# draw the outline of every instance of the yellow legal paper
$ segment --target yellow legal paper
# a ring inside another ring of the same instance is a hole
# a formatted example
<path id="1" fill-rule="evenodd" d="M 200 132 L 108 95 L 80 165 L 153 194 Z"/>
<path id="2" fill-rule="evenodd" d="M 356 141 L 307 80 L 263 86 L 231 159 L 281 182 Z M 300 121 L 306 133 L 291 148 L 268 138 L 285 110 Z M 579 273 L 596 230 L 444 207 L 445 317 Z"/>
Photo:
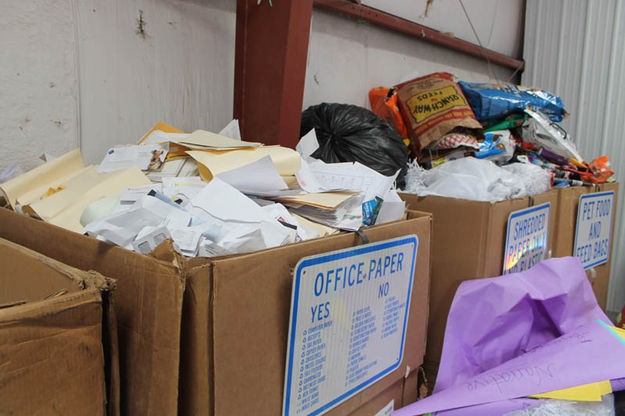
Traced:
<path id="1" fill-rule="evenodd" d="M 301 168 L 301 156 L 294 150 L 289 148 L 278 146 L 261 146 L 263 147 L 224 151 L 188 151 L 187 154 L 197 161 L 200 174 L 205 181 L 209 181 L 215 176 L 221 173 L 250 164 L 259 160 L 266 156 L 270 156 L 272 161 L 281 176 L 292 176 Z"/>
<path id="2" fill-rule="evenodd" d="M 359 193 L 359 191 L 339 191 L 335 192 L 310 193 L 286 197 L 276 199 L 280 201 L 313 206 L 330 210 L 336 209 L 339 205 L 351 197 Z"/>
<path id="3" fill-rule="evenodd" d="M 187 139 L 178 139 L 172 140 L 172 142 L 195 150 L 206 150 L 210 149 L 217 150 L 228 150 L 246 148 L 261 147 L 263 143 L 254 142 L 250 142 L 234 139 L 218 134 L 203 130 L 195 130 Z"/>
<path id="4" fill-rule="evenodd" d="M 604 394 L 608 394 L 612 392 L 610 381 L 603 381 L 574 387 L 530 396 L 534 398 L 544 398 L 577 401 L 601 401 Z"/>
<path id="5" fill-rule="evenodd" d="M 25 206 L 45 198 L 49 189 L 56 189 L 64 187 L 64 184 L 68 182 L 72 179 L 83 174 L 92 168 L 92 166 L 88 166 L 77 170 L 61 178 L 49 182 L 22 195 L 17 198 L 17 204 Z"/>
<path id="6" fill-rule="evenodd" d="M 85 167 L 79 149 L 75 149 L 55 159 L 27 172 L 0 185 L 0 190 L 13 209 L 15 210 L 17 199 L 21 196 L 35 189 L 43 187 L 53 181 L 67 176 Z M 47 187 L 42 193 L 47 190 Z"/>
<path id="7" fill-rule="evenodd" d="M 284 180 L 287 185 L 289 189 L 298 188 L 299 186 L 299 184 L 296 177 L 292 175 L 281 175 L 282 179 Z"/>
<path id="8" fill-rule="evenodd" d="M 163 122 L 158 122 L 152 129 L 147 132 L 137 144 L 140 144 L 144 141 L 149 137 L 151 133 L 157 130 L 159 130 L 168 133 L 184 133 L 184 132 L 178 129 Z"/>
<path id="9" fill-rule="evenodd" d="M 84 229 L 80 222 L 80 217 L 87 206 L 91 203 L 107 197 L 120 195 L 126 188 L 151 184 L 151 182 L 138 167 L 134 167 L 109 173 L 100 173 L 96 176 L 91 178 L 91 184 L 87 191 L 83 193 L 78 197 L 74 197 L 71 204 L 65 204 L 65 208 L 49 219 L 48 222 L 66 229 L 80 233 L 84 233 Z M 51 196 L 53 198 L 66 192 L 69 188 Z"/>
<path id="10" fill-rule="evenodd" d="M 625 329 L 614 326 L 609 327 L 615 331 L 624 341 L 625 339 Z"/>
<path id="11" fill-rule="evenodd" d="M 166 133 L 185 133 L 178 129 L 163 122 L 158 122 L 154 127 L 145 134 L 137 144 L 143 143 L 154 131 L 159 130 Z M 178 158 L 186 157 L 186 153 L 185 153 L 188 149 L 179 145 L 170 146 L 169 151 L 166 160 L 170 160 Z"/>
<path id="12" fill-rule="evenodd" d="M 291 215 L 296 218 L 299 224 L 305 228 L 310 229 L 317 233 L 320 237 L 324 237 L 330 235 L 336 234 L 340 232 L 340 230 L 323 224 L 311 221 L 306 218 L 296 214 L 296 213 L 291 212 Z"/>

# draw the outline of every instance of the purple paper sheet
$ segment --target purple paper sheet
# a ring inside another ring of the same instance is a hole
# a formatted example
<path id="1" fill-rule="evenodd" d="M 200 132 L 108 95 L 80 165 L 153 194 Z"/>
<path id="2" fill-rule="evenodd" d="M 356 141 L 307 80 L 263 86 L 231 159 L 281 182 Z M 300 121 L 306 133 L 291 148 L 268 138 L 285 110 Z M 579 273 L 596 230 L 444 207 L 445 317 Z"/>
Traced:
<path id="1" fill-rule="evenodd" d="M 611 383 L 612 389 L 614 392 L 621 391 L 625 390 L 625 378 L 621 378 L 619 379 L 611 380 Z"/>
<path id="2" fill-rule="evenodd" d="M 431 412 L 489 403 L 526 396 L 540 392 L 552 391 L 594 382 L 621 378 L 625 373 L 625 360 L 621 359 L 625 351 L 625 341 L 620 337 L 604 322 L 597 320 L 569 332 L 562 336 L 482 373 L 469 378 L 431 396 L 394 412 L 392 416 L 413 416 Z"/>
<path id="3" fill-rule="evenodd" d="M 610 322 L 598 305 L 587 277 L 579 260 L 573 257 L 546 260 L 528 271 L 495 278 L 471 280 L 462 283 L 456 293 L 448 318 L 441 361 L 434 396 L 456 384 L 460 384 L 529 351 L 533 351 L 565 334 L 571 333 L 583 325 L 599 321 L 606 323 Z M 440 407 L 437 416 L 478 416 L 499 415 L 529 407 L 533 404 L 540 404 L 536 400 L 521 398 L 506 398 L 493 396 L 487 400 L 471 404 L 465 403 L 462 408 Z M 613 381 L 614 390 L 625 388 L 625 382 Z M 410 412 L 397 414 L 419 414 L 410 407 Z"/>
<path id="4" fill-rule="evenodd" d="M 611 323 L 598 305 L 587 276 L 579 260 L 575 256 L 547 260 L 526 271 L 501 277 L 465 281 L 459 287 L 454 298 L 448 317 L 440 366 L 436 382 L 435 393 L 483 372 L 519 355 L 571 331 L 580 326 L 596 320 Z"/>
<path id="5" fill-rule="evenodd" d="M 436 416 L 500 416 L 512 412 L 527 409 L 541 404 L 545 401 L 541 399 L 518 398 L 520 399 L 505 400 L 477 405 L 442 411 L 436 413 Z"/>

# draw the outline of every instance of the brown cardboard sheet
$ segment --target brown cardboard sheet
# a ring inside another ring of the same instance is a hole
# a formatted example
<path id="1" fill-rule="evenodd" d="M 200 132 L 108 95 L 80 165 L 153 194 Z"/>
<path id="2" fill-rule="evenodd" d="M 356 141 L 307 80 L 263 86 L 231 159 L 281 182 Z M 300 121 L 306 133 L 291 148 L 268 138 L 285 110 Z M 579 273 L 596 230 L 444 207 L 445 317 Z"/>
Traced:
<path id="1" fill-rule="evenodd" d="M 181 267 L 177 257 L 168 263 L 103 243 L 91 238 L 0 208 L 0 236 L 81 270 L 93 270 L 117 280 L 114 307 L 118 324 L 120 387 L 121 414 L 133 415 L 138 414 L 169 415 L 176 414 L 178 403 L 178 384 L 180 348 L 180 326 L 184 280 L 180 273 Z"/>
<path id="2" fill-rule="evenodd" d="M 115 282 L 96 273 L 77 270 L 6 240 L 0 239 L 0 309 L 0 415 L 41 414 L 72 414 L 119 415 L 119 383 L 114 314 L 110 317 L 106 304 L 109 300 Z"/>
<path id="3" fill-rule="evenodd" d="M 247 414 L 270 415 L 279 414 L 282 407 L 288 328 L 290 309 L 292 272 L 296 264 L 302 257 L 331 251 L 360 244 L 360 238 L 353 233 L 349 233 L 269 250 L 214 260 L 212 275 L 212 316 L 215 414 Z M 397 370 L 342 404 L 342 411 L 332 410 L 327 415 L 347 414 L 404 376 L 407 367 L 413 369 L 421 366 L 424 349 L 428 298 L 429 240 L 430 224 L 429 216 L 370 228 L 365 232 L 372 243 L 406 234 L 418 234 L 420 242 L 417 257 L 414 286 L 410 309 L 404 359 Z M 245 380 L 247 385 L 246 392 L 241 392 L 238 380 Z"/>

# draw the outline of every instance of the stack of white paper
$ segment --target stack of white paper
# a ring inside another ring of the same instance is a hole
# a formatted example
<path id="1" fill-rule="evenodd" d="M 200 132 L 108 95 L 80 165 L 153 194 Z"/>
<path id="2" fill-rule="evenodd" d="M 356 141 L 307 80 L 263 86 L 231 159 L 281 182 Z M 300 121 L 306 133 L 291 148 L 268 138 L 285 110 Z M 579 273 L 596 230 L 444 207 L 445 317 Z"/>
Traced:
<path id="1" fill-rule="evenodd" d="M 234 188 L 218 178 L 213 179 L 209 184 L 200 184 L 192 178 L 167 178 L 162 185 L 163 193 L 155 192 L 159 188 L 137 187 L 126 191 L 122 199 L 127 202 L 136 199 L 131 205 L 123 205 L 111 214 L 87 224 L 84 230 L 100 239 L 147 254 L 165 239 L 172 239 L 175 247 L 182 255 L 193 257 L 199 253 L 216 255 L 237 253 L 273 247 L 294 242 L 298 235 L 302 239 L 317 237 L 303 228 L 298 232 L 298 222 L 290 216 L 284 207 L 263 208 Z M 168 195 L 190 194 L 194 193 L 185 206 L 172 202 Z M 277 218 L 284 218 L 282 222 Z"/>
<path id="2" fill-rule="evenodd" d="M 316 222 L 332 227 L 349 231 L 356 231 L 363 225 L 363 215 L 362 206 L 364 198 L 363 192 L 350 196 L 334 208 L 319 207 L 314 205 L 291 203 L 286 203 L 293 212 Z"/>

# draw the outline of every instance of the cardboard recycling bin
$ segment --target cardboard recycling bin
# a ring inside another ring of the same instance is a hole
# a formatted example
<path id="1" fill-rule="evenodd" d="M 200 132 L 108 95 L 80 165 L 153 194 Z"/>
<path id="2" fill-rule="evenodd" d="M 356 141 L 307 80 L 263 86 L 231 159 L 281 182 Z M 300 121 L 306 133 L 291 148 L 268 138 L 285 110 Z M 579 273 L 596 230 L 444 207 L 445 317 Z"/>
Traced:
<path id="1" fill-rule="evenodd" d="M 432 213 L 433 217 L 431 284 L 427 350 L 424 365 L 428 384 L 431 390 L 434 385 L 442 351 L 442 347 L 447 318 L 455 292 L 462 281 L 502 275 L 508 222 L 510 215 L 517 211 L 547 203 L 551 204 L 546 256 L 552 250 L 555 228 L 554 215 L 557 211 L 558 195 L 555 190 L 533 196 L 501 201 L 495 203 L 434 196 L 420 197 L 414 194 L 399 194 L 411 209 Z"/>
<path id="2" fill-rule="evenodd" d="M 346 233 L 251 253 L 215 258 L 185 259 L 164 243 L 149 257 L 98 241 L 4 209 L 0 209 L 0 236 L 11 240 L 81 269 L 91 269 L 117 279 L 116 311 L 119 324 L 119 333 L 122 413 L 132 415 L 146 414 L 155 415 L 242 415 L 247 414 L 275 416 L 282 411 L 292 283 L 294 267 L 304 257 L 361 245 L 361 238 L 355 233 Z M 364 231 L 371 243 L 412 234 L 417 235 L 419 240 L 405 339 L 405 352 L 397 368 L 373 384 L 342 402 L 326 414 L 333 415 L 353 414 L 400 384 L 414 385 L 415 375 L 423 361 L 428 310 L 431 215 L 408 211 L 407 219 L 368 228 Z M 416 398 L 416 392 L 402 393 L 402 406 L 411 398 Z"/>
<path id="3" fill-rule="evenodd" d="M 609 285 L 614 229 L 617 214 L 618 188 L 618 183 L 608 183 L 592 187 L 571 187 L 558 189 L 558 209 L 556 217 L 556 230 L 552 257 L 561 257 L 578 255 L 574 252 L 578 218 L 578 212 L 580 197 L 592 197 L 607 192 L 614 192 L 611 221 L 607 221 L 604 226 L 609 235 L 609 249 L 607 261 L 596 266 L 592 266 L 593 261 L 584 262 L 587 273 L 599 305 L 605 310 Z M 586 218 L 593 222 L 595 211 L 591 211 Z M 594 256 L 594 247 L 593 252 L 588 254 Z M 599 220 L 604 218 L 596 218 Z"/>
<path id="4" fill-rule="evenodd" d="M 118 371 L 115 317 L 107 301 L 115 282 L 96 273 L 78 270 L 8 241 L 0 238 L 0 415 L 62 414 L 67 415 L 118 415 Z"/>

